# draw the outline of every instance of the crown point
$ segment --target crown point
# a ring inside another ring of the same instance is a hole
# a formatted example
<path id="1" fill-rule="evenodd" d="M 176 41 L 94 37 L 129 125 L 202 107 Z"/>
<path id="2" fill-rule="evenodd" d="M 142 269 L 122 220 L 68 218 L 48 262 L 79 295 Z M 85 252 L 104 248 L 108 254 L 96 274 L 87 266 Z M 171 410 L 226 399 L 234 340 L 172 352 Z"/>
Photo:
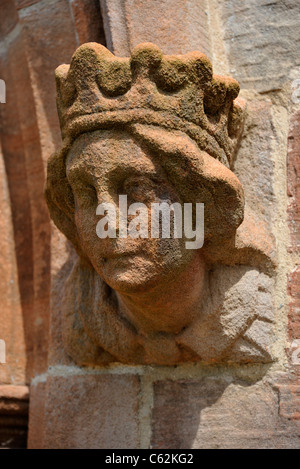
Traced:
<path id="1" fill-rule="evenodd" d="M 94 70 L 100 62 L 100 61 L 107 60 L 111 58 L 115 58 L 113 54 L 110 51 L 100 44 L 91 42 L 81 45 L 75 52 L 72 57 L 70 69 L 72 75 L 77 76 L 85 75 L 84 80 L 90 75 L 93 75 Z"/>
<path id="2" fill-rule="evenodd" d="M 102 57 L 114 57 L 114 55 L 104 46 L 98 43 L 94 42 L 90 42 L 88 43 L 82 44 L 82 45 L 78 47 L 74 54 L 73 53 L 72 61 L 84 56 L 96 55 Z"/>
<path id="3" fill-rule="evenodd" d="M 131 63 L 134 68 L 136 66 L 146 68 L 158 67 L 162 60 L 163 54 L 161 50 L 155 45 L 151 43 L 142 43 L 134 48 L 131 55 Z"/>
<path id="4" fill-rule="evenodd" d="M 64 81 L 67 77 L 70 66 L 71 65 L 63 64 L 59 66 L 58 66 L 55 71 L 55 75 L 57 83 L 60 84 L 63 79 Z"/>
<path id="5" fill-rule="evenodd" d="M 63 64 L 58 67 L 55 71 L 56 82 L 58 95 L 59 95 L 64 106 L 70 106 L 74 101 L 76 97 L 76 89 L 72 81 L 68 80 L 68 74 L 70 69 L 70 65 Z"/>
<path id="6" fill-rule="evenodd" d="M 102 63 L 101 69 L 98 70 L 96 76 L 96 80 L 102 92 L 109 97 L 119 96 L 126 93 L 129 89 L 131 85 L 131 72 L 129 62 L 129 60 L 127 59 L 118 58 L 117 60 L 108 60 Z"/>
<path id="7" fill-rule="evenodd" d="M 232 106 L 231 111 L 229 115 L 228 126 L 228 133 L 230 138 L 235 138 L 239 135 L 241 134 L 243 128 L 245 116 L 246 107 L 246 103 L 244 99 L 239 97 L 234 100 Z"/>
<path id="8" fill-rule="evenodd" d="M 238 82 L 234 79 L 230 77 L 222 77 L 222 78 L 226 84 L 227 89 L 227 93 L 230 94 L 230 95 L 232 99 L 236 99 L 240 91 L 240 86 Z"/>
<path id="9" fill-rule="evenodd" d="M 213 76 L 213 68 L 211 63 L 208 57 L 204 54 L 198 51 L 194 51 L 187 54 L 187 57 L 199 81 L 203 83 L 211 81 Z"/>

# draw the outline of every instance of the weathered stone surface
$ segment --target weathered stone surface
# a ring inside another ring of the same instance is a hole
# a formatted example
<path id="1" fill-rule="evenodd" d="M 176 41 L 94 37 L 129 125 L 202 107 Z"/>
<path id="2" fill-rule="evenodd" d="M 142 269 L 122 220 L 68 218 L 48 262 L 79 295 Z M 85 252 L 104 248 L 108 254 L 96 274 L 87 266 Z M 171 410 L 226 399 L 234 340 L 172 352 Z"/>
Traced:
<path id="1" fill-rule="evenodd" d="M 148 203 L 165 199 L 167 193 L 170 201 L 201 202 L 205 205 L 205 240 L 204 256 L 216 246 L 223 255 L 225 240 L 233 240 L 233 245 L 223 263 L 244 263 L 255 264 L 252 260 L 257 229 L 254 234 L 252 247 L 243 245 L 239 237 L 240 248 L 234 245 L 234 233 L 241 222 L 243 209 L 243 195 L 239 182 L 228 168 L 233 164 L 234 149 L 241 131 L 242 111 L 240 103 L 233 100 L 238 90 L 235 80 L 212 76 L 211 66 L 204 54 L 192 53 L 184 57 L 163 56 L 160 50 L 152 44 L 139 45 L 132 53 L 131 61 L 117 58 L 102 46 L 92 43 L 80 47 L 74 55 L 70 66 L 63 65 L 57 69 L 58 107 L 64 142 L 63 149 L 49 160 L 46 195 L 53 220 L 74 245 L 80 257 L 69 276 L 64 293 L 63 318 L 63 338 L 67 352 L 79 364 L 98 364 L 111 362 L 171 364 L 194 360 L 247 362 L 271 360 L 273 306 L 271 301 L 272 281 L 257 272 L 238 267 L 222 273 L 218 281 L 211 272 L 206 276 L 202 251 L 191 252 L 169 241 L 156 252 L 158 244 L 151 239 L 123 241 L 117 250 L 106 241 L 101 243 L 96 233 L 96 205 L 104 200 L 117 200 L 119 193 L 128 193 L 129 203 L 144 200 Z M 151 185 L 150 194 L 142 185 L 138 199 L 129 186 L 140 184 L 139 179 Z M 124 263 L 120 256 L 127 252 L 136 253 L 134 265 Z M 135 180 L 127 184 L 125 170 L 138 172 Z M 159 185 L 144 177 L 150 171 L 155 172 Z M 155 161 L 152 151 L 158 153 L 162 168 L 167 174 L 167 179 Z M 145 255 L 148 249 L 149 262 L 137 255 L 141 245 Z M 93 191 L 85 192 L 84 180 L 92 181 Z M 218 122 L 212 119 L 216 112 L 222 114 Z M 175 166 L 172 161 L 177 153 L 180 157 Z M 172 95 L 164 95 L 163 90 L 172 91 Z M 214 263 L 214 256 L 208 256 L 210 263 Z M 214 292 L 221 290 L 218 299 Z M 153 88 L 152 80 L 156 81 L 157 87 Z M 115 184 L 117 174 L 121 181 Z M 199 195 L 194 187 L 201 188 Z M 77 209 L 72 209 L 75 199 Z"/>
<path id="2" fill-rule="evenodd" d="M 18 22 L 18 15 L 15 8 L 14 2 L 11 0 L 3 0 L 1 3 L 1 10 L 0 33 L 0 38 L 3 38 L 2 39 L 7 35 L 14 29 Z"/>
<path id="3" fill-rule="evenodd" d="M 0 399 L 14 400 L 22 402 L 27 402 L 29 397 L 29 387 L 25 386 L 3 385 L 1 386 L 0 387 Z M 10 406 L 11 403 L 8 403 L 8 406 L 5 406 L 5 403 L 3 403 L 3 408 L 7 408 L 8 411 L 11 408 L 12 412 L 18 408 L 13 402 L 11 407 Z"/>
<path id="4" fill-rule="evenodd" d="M 280 386 L 280 405 L 279 412 L 280 410 L 280 415 L 288 419 L 300 420 L 300 382 L 297 384 L 292 384 L 284 385 Z"/>
<path id="5" fill-rule="evenodd" d="M 29 71 L 31 76 L 36 109 L 37 120 L 39 129 L 42 153 L 44 162 L 60 143 L 60 134 L 55 103 L 55 84 L 53 80 L 53 72 L 58 65 L 69 61 L 73 51 L 79 44 L 76 40 L 76 34 L 71 14 L 69 2 L 62 0 L 51 0 L 46 2 L 43 1 L 33 4 L 27 8 L 22 8 L 19 12 L 20 21 L 23 28 L 24 37 L 26 41 L 26 50 L 27 54 Z"/>
<path id="6" fill-rule="evenodd" d="M 36 107 L 30 114 L 36 113 L 39 136 L 41 157 L 45 164 L 49 156 L 61 142 L 55 99 L 55 83 L 53 79 L 53 71 L 60 63 L 69 61 L 73 51 L 79 43 L 89 40 L 104 40 L 101 35 L 102 27 L 100 7 L 96 0 L 84 1 L 76 0 L 70 4 L 62 0 L 36 1 L 19 2 L 19 15 L 25 41 L 33 98 L 29 100 L 29 93 L 24 94 L 28 103 Z M 60 240 L 56 228 L 51 227 L 48 216 L 39 222 L 38 235 L 34 264 L 36 280 L 35 306 L 37 313 L 35 327 L 37 331 L 35 345 L 38 351 L 35 355 L 37 360 L 37 373 L 42 373 L 45 368 L 47 349 L 46 343 L 49 330 L 50 276 L 54 277 L 59 269 L 57 263 L 61 264 L 67 257 L 68 253 L 65 241 Z M 45 212 L 44 196 L 37 192 L 31 203 L 36 206 L 40 220 Z M 43 191 L 44 177 L 40 175 L 38 189 Z M 56 302 L 53 291 L 52 302 Z M 34 186 L 31 182 L 30 186 L 34 191 Z M 50 250 L 52 263 L 50 268 Z"/>
<path id="7" fill-rule="evenodd" d="M 43 246 L 49 246 L 49 221 L 38 217 L 39 208 L 44 215 L 41 192 L 44 177 L 41 164 L 35 165 L 31 155 L 38 155 L 36 143 L 40 138 L 43 161 L 61 143 L 54 99 L 53 70 L 59 63 L 68 63 L 74 48 L 82 42 L 100 40 L 98 0 L 1 0 L 0 37 L 0 77 L 9 82 L 7 115 L 2 121 L 1 135 L 4 139 L 5 161 L 9 190 L 0 195 L 1 210 L 5 212 L 0 229 L 1 264 L 0 271 L 0 293 L 3 308 L 0 312 L 0 340 L 3 333 L 8 337 L 10 370 L 0 365 L 0 383 L 9 383 L 12 377 L 22 383 L 25 379 L 25 353 L 22 359 L 22 319 L 24 324 L 28 352 L 27 375 L 31 373 L 32 359 L 38 352 L 38 372 L 44 371 L 47 358 L 47 339 L 44 334 L 47 324 L 46 304 L 49 299 L 49 249 L 43 252 Z M 235 242 L 217 247 L 205 261 L 214 264 L 209 276 L 216 288 L 209 291 L 213 301 L 222 312 L 224 334 L 221 340 L 207 342 L 206 333 L 202 346 L 207 355 L 219 353 L 228 342 L 231 348 L 237 336 L 240 349 L 236 355 L 238 362 L 245 356 L 252 361 L 265 361 L 253 353 L 260 348 L 269 354 L 274 308 L 270 297 L 278 298 L 279 289 L 283 304 L 290 302 L 289 332 L 290 356 L 298 350 L 300 305 L 299 298 L 300 272 L 296 264 L 299 251 L 299 176 L 298 159 L 299 113 L 292 116 L 289 143 L 288 167 L 289 223 L 291 234 L 291 273 L 288 277 L 288 300 L 282 274 L 286 275 L 289 258 L 279 260 L 277 294 L 273 288 L 275 242 L 269 234 L 277 230 L 278 206 L 285 207 L 285 187 L 281 171 L 285 153 L 275 169 L 271 153 L 285 129 L 277 124 L 275 131 L 272 117 L 277 111 L 264 94 L 263 99 L 248 100 L 248 113 L 244 135 L 234 169 L 244 188 L 246 199 L 245 220 L 238 229 Z M 218 6 L 225 37 L 224 45 L 216 35 L 211 18 L 205 15 L 207 1 L 174 1 L 103 0 L 109 47 L 118 54 L 127 56 L 136 43 L 147 40 L 154 41 L 168 54 L 198 49 L 210 55 L 210 35 L 220 58 L 226 47 L 223 70 L 229 61 L 232 75 L 239 79 L 243 88 L 254 88 L 261 93 L 280 88 L 290 77 L 299 78 L 299 5 L 297 0 L 263 0 L 211 2 Z M 155 447 L 238 447 L 299 448 L 299 363 L 294 366 L 281 383 L 251 385 L 224 379 L 218 367 L 215 379 L 167 383 L 160 382 L 155 385 L 155 396 L 153 440 Z M 115 417 L 106 431 L 110 415 L 108 409 L 121 399 L 123 410 L 124 396 L 118 397 L 125 377 L 104 378 L 105 413 L 98 409 L 97 395 L 101 396 L 101 386 L 95 385 L 89 409 L 84 389 L 86 377 L 82 375 L 74 386 L 75 376 L 66 376 L 60 386 L 54 377 L 49 389 L 48 411 L 55 426 L 57 411 L 60 435 L 58 443 L 52 426 L 49 432 L 51 440 L 44 439 L 45 422 L 44 418 L 45 384 L 38 384 L 32 391 L 30 446 L 35 449 L 52 445 L 75 447 L 80 439 L 80 425 L 83 420 L 83 447 L 107 445 L 138 447 L 137 423 L 132 424 L 133 441 L 119 433 L 120 424 L 126 429 L 127 422 L 126 411 L 121 411 L 121 422 Z M 52 230 L 52 308 L 53 312 L 50 363 L 70 365 L 71 361 L 63 348 L 63 305 L 61 301 L 65 278 L 69 275 L 73 260 L 71 253 L 68 265 L 62 266 L 69 252 L 63 236 Z M 12 395 L 4 402 L 0 386 L 0 438 L 13 431 L 22 438 L 22 443 L 11 442 L 15 446 L 25 445 L 25 419 L 14 414 L 2 416 L 1 410 L 23 411 L 27 404 L 17 405 Z M 148 358 L 159 352 L 172 357 L 174 350 L 167 340 L 159 342 L 147 340 Z M 14 3 L 19 10 L 27 49 L 21 38 Z M 140 396 L 130 397 L 133 408 L 140 399 L 146 403 L 144 389 Z M 282 193 L 277 189 L 275 202 L 274 178 L 281 178 Z M 90 436 L 83 414 L 91 418 L 93 431 Z M 278 343 L 285 338 L 286 329 L 278 326 Z M 10 218 L 9 197 L 12 203 L 13 226 L 3 223 Z M 248 331 L 243 331 L 243 324 L 252 319 L 258 314 Z M 76 398 L 70 403 L 68 378 Z M 84 334 L 79 330 L 79 336 L 74 335 L 74 342 L 84 341 Z M 97 420 L 101 425 L 104 418 L 103 437 L 98 434 Z M 6 244 L 7 234 L 15 230 L 15 238 Z M 5 185 L 5 174 L 0 173 L 0 191 Z M 19 310 L 18 289 L 22 300 L 23 319 Z M 12 253 L 16 244 L 17 266 Z M 20 278 L 8 285 L 9 279 L 17 277 L 18 272 Z M 12 48 L 6 59 L 2 51 Z M 59 393 L 62 388 L 64 402 L 59 401 Z M 285 324 L 282 310 L 279 326 Z M 284 358 L 279 349 L 279 367 Z M 117 428 L 117 437 L 111 436 L 113 428 Z M 217 329 L 220 322 L 209 321 Z M 87 388 L 94 387 L 87 377 Z M 280 221 L 284 231 L 285 215 Z M 278 98 L 278 93 L 272 93 L 272 99 Z M 46 230 L 40 229 L 45 220 Z M 176 370 L 184 374 L 184 367 Z M 29 59 L 29 76 L 26 63 Z"/>
<path id="8" fill-rule="evenodd" d="M 78 38 L 79 44 L 90 42 L 96 42 L 105 45 L 106 42 L 104 33 L 99 0 L 70 0 L 72 10 L 74 18 L 76 33 Z"/>
<path id="9" fill-rule="evenodd" d="M 45 433 L 43 447 L 51 449 L 124 449 L 130 449 L 137 448 L 139 443 L 138 414 L 138 398 L 140 390 L 138 377 L 126 375 L 85 375 L 81 376 L 53 377 L 48 379 L 47 388 L 47 399 L 45 421 Z"/>
<path id="10" fill-rule="evenodd" d="M 72 0 L 72 2 L 61 0 L 39 1 L 27 0 L 20 0 L 18 4 L 20 22 L 23 28 L 23 32 L 26 43 L 26 50 L 33 91 L 40 134 L 42 153 L 45 161 L 60 143 L 60 134 L 57 116 L 55 97 L 55 83 L 53 79 L 53 72 L 58 65 L 69 62 L 75 48 L 83 42 L 91 41 L 104 42 L 102 21 L 99 3 L 95 0 Z"/>
<path id="11" fill-rule="evenodd" d="M 247 107 L 244 128 L 237 156 L 233 163 L 233 169 L 243 186 L 245 193 L 245 212 L 244 221 L 238 229 L 234 243 L 222 243 L 222 248 L 221 246 L 209 252 L 215 262 L 223 262 L 229 264 L 242 264 L 258 267 L 269 276 L 274 276 L 277 262 L 277 248 L 274 233 L 274 223 L 276 219 L 278 206 L 274 188 L 276 177 L 275 173 L 274 142 L 280 145 L 273 121 L 271 100 L 260 97 L 256 92 L 246 93 L 247 99 Z M 269 303 L 271 304 L 275 289 L 268 287 Z M 257 309 L 253 305 L 253 312 Z"/>
<path id="12" fill-rule="evenodd" d="M 247 100 L 247 115 L 245 121 L 244 129 L 237 158 L 234 164 L 234 170 L 242 183 L 245 190 L 246 210 L 253 214 L 255 223 L 259 223 L 259 219 L 266 225 L 268 232 L 266 235 L 270 238 L 274 211 L 269 208 L 275 207 L 274 178 L 274 164 L 272 143 L 275 137 L 275 132 L 272 120 L 272 105 L 270 100 L 266 99 L 262 99 L 255 96 Z"/>
<path id="13" fill-rule="evenodd" d="M 31 6 L 43 0 L 15 0 L 16 8 L 19 9 L 20 9 Z"/>
<path id="14" fill-rule="evenodd" d="M 1 38 L 3 47 L 0 48 L 0 73 L 7 85 L 7 103 L 1 107 L 1 139 L 12 208 L 12 214 L 20 296 L 24 318 L 24 328 L 27 358 L 27 379 L 33 371 L 35 356 L 37 369 L 44 369 L 47 352 L 48 316 L 50 274 L 49 270 L 50 258 L 49 253 L 50 231 L 49 216 L 43 199 L 44 169 L 41 156 L 40 138 L 37 123 L 30 78 L 21 29 L 17 23 L 12 32 L 6 37 Z"/>
<path id="15" fill-rule="evenodd" d="M 289 338 L 291 341 L 295 340 L 299 340 L 299 347 L 300 345 L 300 312 L 300 265 L 288 276 L 288 293 L 291 297 L 289 305 L 289 323 L 288 327 L 289 333 Z"/>
<path id="16" fill-rule="evenodd" d="M 300 45 L 300 33 L 299 24 L 300 6 L 299 2 L 292 0 L 251 0 L 244 2 L 237 0 L 231 0 L 219 3 L 224 30 L 224 38 L 228 53 L 228 60 L 230 64 L 229 72 L 237 78 L 243 88 L 253 88 L 261 92 L 281 88 L 289 79 L 289 72 L 300 65 L 299 49 Z"/>
<path id="17" fill-rule="evenodd" d="M 30 392 L 30 403 L 31 401 L 29 416 L 28 443 L 28 449 L 43 449 L 43 443 L 45 427 L 45 416 L 46 394 L 46 385 L 45 381 L 40 383 L 31 385 Z"/>
<path id="18" fill-rule="evenodd" d="M 195 322 L 193 328 L 186 329 L 178 340 L 181 345 L 189 345 L 205 362 L 227 361 L 238 362 L 269 362 L 272 357 L 271 348 L 274 338 L 274 307 L 272 299 L 273 285 L 273 279 L 257 270 L 244 266 L 216 266 L 210 273 L 209 281 L 210 291 L 207 295 L 206 303 L 201 315 Z"/>
<path id="19" fill-rule="evenodd" d="M 277 250 L 274 232 L 274 224 L 278 207 L 274 189 L 275 179 L 274 140 L 279 145 L 278 137 L 273 121 L 271 100 L 259 97 L 256 93 L 247 93 L 247 107 L 244 128 L 237 156 L 233 163 L 233 169 L 243 186 L 245 193 L 245 215 L 243 224 L 238 228 L 234 246 L 226 245 L 223 249 L 218 249 L 216 253 L 212 253 L 216 260 L 221 253 L 226 263 L 231 258 L 232 262 L 257 266 L 269 275 L 273 276 L 277 262 Z M 274 291 L 270 291 L 270 296 L 274 295 Z"/>
<path id="20" fill-rule="evenodd" d="M 61 62 L 68 61 L 76 44 L 75 32 L 83 40 L 101 40 L 101 23 L 100 8 L 96 0 L 81 4 L 75 1 L 73 12 L 76 24 L 76 32 L 70 6 L 64 1 L 14 0 L 2 0 L 1 4 L 0 27 L 0 78 L 5 80 L 7 87 L 7 102 L 5 106 L 0 105 L 1 119 L 1 142 L 5 164 L 4 170 L 1 153 L 1 256 L 0 289 L 2 304 L 0 315 L 0 339 L 5 339 L 7 347 L 7 365 L 0 365 L 0 383 L 27 383 L 33 373 L 42 373 L 47 366 L 49 321 L 50 266 L 50 222 L 43 195 L 44 171 L 42 156 L 46 158 L 60 140 L 59 134 L 49 130 L 49 123 L 57 122 L 53 70 Z M 10 432 L 18 429 L 17 419 Z M 23 438 L 25 446 L 26 430 L 24 425 Z M 100 23 L 96 17 L 95 11 L 99 13 Z M 58 31 L 63 35 L 60 41 Z M 8 189 L 5 188 L 7 176 Z"/>
<path id="21" fill-rule="evenodd" d="M 198 381 L 156 382 L 155 387 L 153 418 L 153 426 L 152 447 L 156 449 L 183 449 L 187 448 L 204 449 L 220 448 L 225 449 L 233 448 L 250 449 L 259 448 L 264 449 L 287 448 L 300 448 L 299 433 L 300 428 L 297 421 L 290 423 L 288 418 L 278 417 L 278 395 L 271 385 L 261 381 L 255 384 L 233 382 L 229 379 L 208 377 Z"/>
<path id="22" fill-rule="evenodd" d="M 29 402 L 29 389 L 25 386 L 16 386 L 0 386 L 0 448 L 25 448 L 27 441 L 28 407 Z"/>
<path id="23" fill-rule="evenodd" d="M 186 53 L 192 50 L 199 50 L 210 56 L 210 43 L 208 26 L 207 5 L 206 0 L 200 2 L 196 0 L 166 0 L 162 2 L 156 2 L 154 7 L 152 0 L 100 0 L 101 5 L 108 48 L 117 55 L 128 56 L 136 45 L 143 42 L 153 42 L 159 46 L 165 54 L 175 54 Z"/>
<path id="24" fill-rule="evenodd" d="M 0 296 L 1 300 L 0 319 L 0 339 L 5 341 L 6 347 L 6 364 L 0 364 L 0 384 L 24 384 L 26 380 L 26 351 L 24 333 L 24 328 L 18 282 L 18 277 L 15 250 L 11 209 L 3 157 L 0 145 L 0 242 Z"/>
<path id="25" fill-rule="evenodd" d="M 279 406 L 278 413 L 284 422 L 291 422 L 291 432 L 292 432 L 298 429 L 298 435 L 299 437 L 300 425 L 300 366 L 290 366 L 287 372 L 276 373 L 272 378 L 272 386 L 278 393 L 278 400 Z"/>
<path id="26" fill-rule="evenodd" d="M 50 367 L 58 364 L 63 365 L 71 365 L 73 362 L 66 352 L 63 337 L 63 319 L 64 315 L 63 310 L 64 303 L 62 299 L 64 296 L 65 280 L 69 275 L 76 261 L 76 257 L 74 249 L 69 241 L 53 226 L 52 241 L 52 253 L 55 254 L 55 261 L 52 266 L 51 304 L 51 309 L 54 313 L 52 314 L 50 328 L 51 346 L 49 352 L 48 363 Z"/>
<path id="27" fill-rule="evenodd" d="M 16 22 L 13 30 L 5 37 L 1 37 L 0 60 L 0 74 L 6 83 L 6 104 L 0 106 L 1 124 L 1 144 L 3 156 L 2 167 L 3 182 L 2 191 L 3 210 L 6 216 L 7 226 L 2 232 L 5 240 L 2 254 L 5 258 L 10 255 L 2 265 L 3 290 L 6 306 L 2 312 L 4 322 L 2 339 L 8 340 L 7 349 L 12 351 L 9 355 L 9 362 L 13 365 L 14 361 L 13 352 L 16 352 L 15 364 L 19 362 L 19 373 L 16 383 L 24 384 L 27 377 L 27 368 L 33 366 L 33 333 L 29 334 L 27 330 L 32 329 L 33 306 L 32 273 L 32 242 L 31 219 L 24 151 L 22 143 L 22 131 L 18 109 L 14 100 L 19 94 L 22 85 L 22 94 L 27 81 L 26 71 L 21 67 L 20 75 L 16 74 L 23 83 L 16 83 L 14 77 L 18 62 L 22 63 L 24 59 L 22 55 L 22 42 L 19 29 Z M 24 346 L 25 338 L 27 356 L 20 360 L 20 352 Z M 14 323 L 16 327 L 16 343 L 11 327 Z M 8 375 L 1 383 L 10 383 L 11 379 Z M 27 130 L 32 127 L 32 118 L 29 118 Z M 5 371 L 9 374 L 9 368 L 0 367 Z M 9 228 L 10 211 L 12 224 Z M 10 209 L 6 205 L 9 201 L 11 205 Z M 14 378 L 14 365 L 11 377 Z M 24 115 L 29 108 L 24 108 Z M 12 251 L 8 252 L 9 246 Z M 26 319 L 23 324 L 24 315 Z M 2 218 L 2 223 L 6 222 Z M 1 22 L 5 20 L 1 18 Z"/>
<path id="28" fill-rule="evenodd" d="M 291 244 L 290 251 L 300 254 L 300 110 L 291 116 L 290 125 L 290 129 L 288 141 L 287 170 L 287 182 L 289 202 L 288 211 L 288 217 L 291 239 Z"/>
<path id="29" fill-rule="evenodd" d="M 296 256 L 296 260 L 300 255 L 300 110 L 291 116 L 288 142 L 287 167 L 287 187 L 289 200 L 288 209 L 288 220 L 290 232 L 290 242 L 289 251 Z M 288 293 L 290 297 L 289 306 L 289 321 L 288 328 L 290 344 L 289 355 L 291 366 L 299 370 L 300 366 L 300 266 L 298 260 L 297 264 L 288 276 Z M 295 408 L 290 404 L 291 409 Z"/>

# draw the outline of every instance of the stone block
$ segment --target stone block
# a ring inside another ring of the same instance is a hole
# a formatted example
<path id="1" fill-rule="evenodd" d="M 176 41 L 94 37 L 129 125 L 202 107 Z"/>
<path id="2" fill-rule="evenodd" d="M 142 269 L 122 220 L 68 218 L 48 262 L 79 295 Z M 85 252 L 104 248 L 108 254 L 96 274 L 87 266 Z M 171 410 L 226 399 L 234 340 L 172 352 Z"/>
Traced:
<path id="1" fill-rule="evenodd" d="M 154 388 L 154 401 L 152 447 L 156 449 L 184 449 L 188 448 L 201 449 L 256 449 L 299 448 L 299 428 L 289 425 L 288 421 L 282 421 L 278 416 L 278 396 L 276 390 L 269 384 L 263 381 L 252 384 L 227 380 L 223 378 L 208 377 L 197 380 L 189 380 L 157 382 Z"/>
<path id="2" fill-rule="evenodd" d="M 300 43 L 300 32 L 299 25 L 300 3 L 293 0 L 251 0 L 244 2 L 237 0 L 231 0 L 224 2 L 220 2 L 221 19 L 224 29 L 224 39 L 227 50 L 230 67 L 229 73 L 233 75 L 240 83 L 243 88 L 252 88 L 262 92 L 280 89 L 289 79 L 289 73 L 300 65 L 299 47 Z"/>
<path id="3" fill-rule="evenodd" d="M 50 377 L 47 383 L 47 398 L 45 420 L 45 437 L 42 447 L 52 449 L 102 449 L 132 449 L 138 447 L 139 443 L 138 412 L 139 393 L 140 389 L 138 377 L 126 375 L 84 375 L 80 376 Z"/>
<path id="4" fill-rule="evenodd" d="M 300 254 L 300 110 L 290 117 L 290 130 L 288 140 L 287 169 L 287 182 L 289 202 L 288 209 L 288 219 L 290 231 L 291 241 L 290 251 L 293 251 Z"/>
<path id="5" fill-rule="evenodd" d="M 30 390 L 30 401 L 29 418 L 28 441 L 28 449 L 43 449 L 43 442 L 45 426 L 45 422 L 46 386 L 46 382 L 41 382 L 36 384 L 32 384 Z"/>
<path id="6" fill-rule="evenodd" d="M 291 298 L 289 305 L 289 324 L 288 328 L 289 332 L 289 337 L 291 341 L 300 339 L 300 265 L 288 276 L 288 292 Z"/>

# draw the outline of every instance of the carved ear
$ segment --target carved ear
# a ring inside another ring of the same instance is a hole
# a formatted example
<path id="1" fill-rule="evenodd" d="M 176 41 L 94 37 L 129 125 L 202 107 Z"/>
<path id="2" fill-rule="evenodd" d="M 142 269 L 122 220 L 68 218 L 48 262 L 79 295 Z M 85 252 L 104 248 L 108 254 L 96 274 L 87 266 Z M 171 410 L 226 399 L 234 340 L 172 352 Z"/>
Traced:
<path id="1" fill-rule="evenodd" d="M 81 254 L 81 251 L 76 227 L 74 219 L 74 200 L 73 193 L 66 176 L 65 157 L 67 151 L 65 148 L 50 157 L 48 164 L 47 178 L 45 190 L 45 195 L 51 217 L 57 227 L 72 243 L 79 254 Z"/>

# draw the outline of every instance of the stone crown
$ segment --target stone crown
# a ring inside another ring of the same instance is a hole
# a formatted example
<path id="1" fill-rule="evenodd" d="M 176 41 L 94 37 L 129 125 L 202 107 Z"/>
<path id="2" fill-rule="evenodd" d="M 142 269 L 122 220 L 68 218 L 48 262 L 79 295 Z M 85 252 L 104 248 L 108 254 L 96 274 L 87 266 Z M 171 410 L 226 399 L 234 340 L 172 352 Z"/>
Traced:
<path id="1" fill-rule="evenodd" d="M 236 99 L 240 90 L 238 82 L 231 78 L 214 75 L 210 61 L 205 55 L 199 52 L 192 52 L 185 55 L 164 55 L 158 47 L 150 43 L 141 44 L 134 49 L 130 58 L 116 57 L 102 45 L 95 43 L 87 43 L 78 48 L 74 54 L 70 65 L 62 65 L 56 69 L 57 91 L 57 103 L 63 139 L 73 139 L 81 133 L 118 125 L 122 126 L 138 122 L 186 132 L 198 145 L 227 166 L 230 166 L 235 146 L 241 132 L 243 120 L 243 101 Z"/>

